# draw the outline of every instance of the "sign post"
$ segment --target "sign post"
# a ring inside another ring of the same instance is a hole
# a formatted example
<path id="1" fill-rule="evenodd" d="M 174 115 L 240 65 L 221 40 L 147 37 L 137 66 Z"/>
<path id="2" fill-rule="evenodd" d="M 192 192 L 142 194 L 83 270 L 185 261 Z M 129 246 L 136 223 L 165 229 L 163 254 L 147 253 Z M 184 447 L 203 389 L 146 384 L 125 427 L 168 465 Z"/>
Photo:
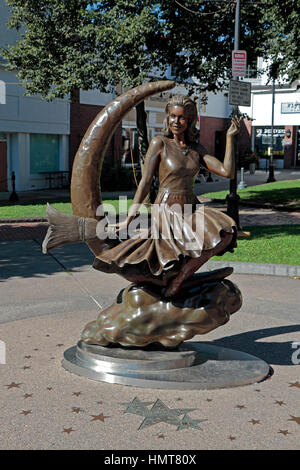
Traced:
<path id="1" fill-rule="evenodd" d="M 237 177 L 238 155 L 237 134 L 234 138 L 235 164 L 234 178 L 230 180 L 230 186 L 229 193 L 226 198 L 227 204 L 227 213 L 235 222 L 237 226 L 238 230 L 241 230 L 239 219 L 239 201 L 240 197 L 237 193 Z M 235 19 L 234 44 L 234 49 L 232 57 L 235 61 L 245 60 L 245 56 L 235 56 L 234 53 L 239 51 L 240 33 L 240 0 L 236 0 Z M 237 82 L 240 75 L 236 69 L 234 77 Z M 234 114 L 238 116 L 238 105 L 234 105 Z M 232 63 L 232 70 L 234 67 Z"/>

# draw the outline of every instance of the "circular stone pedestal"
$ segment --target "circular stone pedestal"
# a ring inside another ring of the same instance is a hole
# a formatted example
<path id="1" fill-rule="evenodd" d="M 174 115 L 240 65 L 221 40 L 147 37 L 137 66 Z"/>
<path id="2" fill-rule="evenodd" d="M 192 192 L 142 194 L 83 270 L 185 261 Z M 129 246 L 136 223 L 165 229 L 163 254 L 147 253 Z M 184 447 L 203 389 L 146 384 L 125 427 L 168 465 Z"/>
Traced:
<path id="1" fill-rule="evenodd" d="M 96 345 L 89 345 L 79 341 L 77 345 L 65 351 L 62 364 L 65 369 L 78 375 L 97 381 L 148 388 L 167 389 L 179 390 L 228 388 L 250 384 L 263 380 L 269 374 L 269 364 L 249 354 L 217 346 L 204 342 L 184 342 L 176 349 L 172 350 L 160 349 L 140 349 L 120 347 L 104 347 Z"/>

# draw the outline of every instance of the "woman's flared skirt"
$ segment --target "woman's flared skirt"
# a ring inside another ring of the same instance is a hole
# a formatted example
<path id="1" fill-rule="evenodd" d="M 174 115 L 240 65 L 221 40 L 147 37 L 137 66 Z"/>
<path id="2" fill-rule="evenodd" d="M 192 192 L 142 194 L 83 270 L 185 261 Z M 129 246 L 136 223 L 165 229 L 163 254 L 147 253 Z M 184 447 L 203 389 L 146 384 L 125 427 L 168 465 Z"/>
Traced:
<path id="1" fill-rule="evenodd" d="M 198 258 L 204 250 L 210 250 L 216 247 L 222 240 L 223 235 L 228 233 L 233 235 L 231 243 L 218 255 L 221 255 L 228 251 L 232 252 L 236 244 L 236 237 L 237 231 L 235 222 L 230 217 L 218 210 L 198 205 L 195 210 L 185 211 L 179 204 L 175 207 L 168 204 L 153 204 L 151 214 L 147 227 L 143 226 L 131 236 L 123 240 L 117 240 L 115 246 L 103 252 L 95 258 L 94 268 L 105 272 L 121 274 L 133 267 L 136 272 L 140 271 L 145 275 L 160 277 L 171 270 L 179 271 L 182 260 L 188 258 Z M 189 209 L 193 205 L 187 205 Z"/>

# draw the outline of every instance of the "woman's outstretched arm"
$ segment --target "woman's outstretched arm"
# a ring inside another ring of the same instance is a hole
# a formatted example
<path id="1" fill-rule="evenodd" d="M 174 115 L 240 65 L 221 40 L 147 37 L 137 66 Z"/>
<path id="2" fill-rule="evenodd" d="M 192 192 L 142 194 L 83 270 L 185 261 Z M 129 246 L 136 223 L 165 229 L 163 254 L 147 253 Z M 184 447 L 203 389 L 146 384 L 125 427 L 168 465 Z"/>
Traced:
<path id="1" fill-rule="evenodd" d="M 232 179 L 235 173 L 235 166 L 234 143 L 234 136 L 239 133 L 240 127 L 240 118 L 233 118 L 230 127 L 227 132 L 226 139 L 226 146 L 224 159 L 223 163 L 216 158 L 208 154 L 207 153 L 203 146 L 200 150 L 202 154 L 202 158 L 205 165 L 208 170 L 216 175 Z"/>

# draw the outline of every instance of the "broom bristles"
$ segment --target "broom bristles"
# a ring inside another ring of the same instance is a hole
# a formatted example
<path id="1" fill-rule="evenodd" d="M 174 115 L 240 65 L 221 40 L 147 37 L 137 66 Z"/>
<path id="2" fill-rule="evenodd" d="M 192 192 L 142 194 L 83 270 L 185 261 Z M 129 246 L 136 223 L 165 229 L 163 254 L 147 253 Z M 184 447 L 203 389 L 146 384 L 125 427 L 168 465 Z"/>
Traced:
<path id="1" fill-rule="evenodd" d="M 73 243 L 82 242 L 96 238 L 96 226 L 98 221 L 96 219 L 79 217 L 71 214 L 62 213 L 47 203 L 46 214 L 50 225 L 48 229 L 42 245 L 42 252 L 45 254 L 52 249 L 66 244 Z"/>

